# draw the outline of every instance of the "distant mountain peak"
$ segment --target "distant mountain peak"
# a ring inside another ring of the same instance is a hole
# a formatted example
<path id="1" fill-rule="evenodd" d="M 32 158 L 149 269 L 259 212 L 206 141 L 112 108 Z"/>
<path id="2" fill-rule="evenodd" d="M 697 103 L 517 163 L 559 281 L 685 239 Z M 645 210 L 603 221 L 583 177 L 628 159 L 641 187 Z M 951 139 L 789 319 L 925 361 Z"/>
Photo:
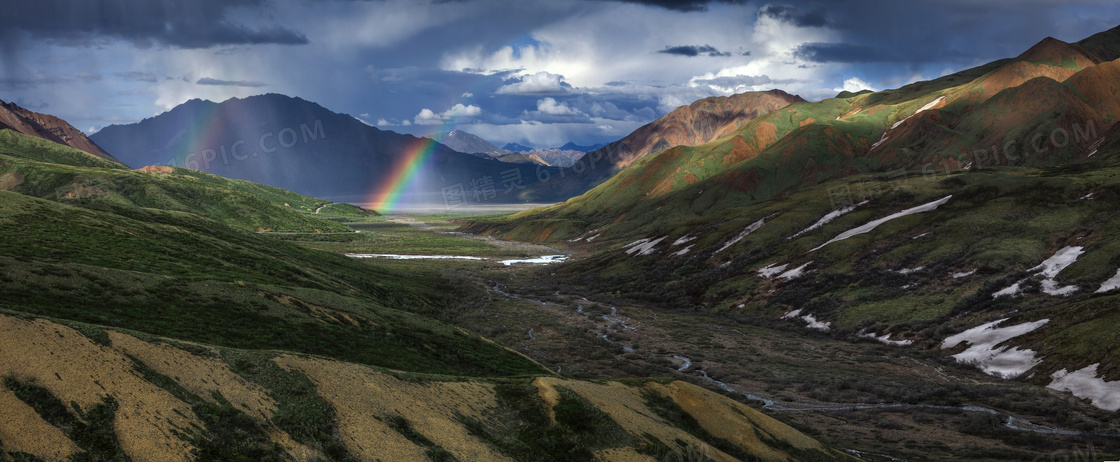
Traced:
<path id="1" fill-rule="evenodd" d="M 159 115 L 134 124 L 108 126 L 93 136 L 98 143 L 120 153 L 122 161 L 129 166 L 166 165 L 190 168 L 230 178 L 243 179 L 310 195 L 351 201 L 378 200 L 387 197 L 378 189 L 399 179 L 390 175 L 400 158 L 416 146 L 417 137 L 372 127 L 348 115 L 334 112 L 314 102 L 279 94 L 269 93 L 215 103 L 201 100 L 192 100 Z M 470 184 L 472 180 L 488 177 L 500 180 L 503 173 L 528 185 L 537 178 L 530 166 L 518 166 L 498 161 L 487 155 L 471 155 L 441 142 L 431 150 L 428 160 L 415 175 L 424 181 L 416 181 L 399 196 L 405 201 L 433 203 L 456 198 L 442 197 L 446 189 Z M 513 193 L 500 193 L 487 199 L 495 201 L 515 202 L 521 200 Z M 474 136 L 460 131 L 451 138 L 469 141 Z"/>
<path id="2" fill-rule="evenodd" d="M 498 158 L 511 152 L 497 147 L 491 143 L 476 135 L 458 129 L 454 129 L 448 132 L 436 133 L 425 137 L 436 141 L 456 151 L 484 158 Z"/>
<path id="3" fill-rule="evenodd" d="M 606 144 L 600 143 L 589 145 L 578 145 L 573 142 L 568 142 L 562 146 L 553 149 L 561 150 L 587 152 L 602 148 Z"/>
<path id="4" fill-rule="evenodd" d="M 517 143 L 508 143 L 502 147 L 504 149 L 513 152 L 529 152 L 534 150 L 534 148 Z"/>

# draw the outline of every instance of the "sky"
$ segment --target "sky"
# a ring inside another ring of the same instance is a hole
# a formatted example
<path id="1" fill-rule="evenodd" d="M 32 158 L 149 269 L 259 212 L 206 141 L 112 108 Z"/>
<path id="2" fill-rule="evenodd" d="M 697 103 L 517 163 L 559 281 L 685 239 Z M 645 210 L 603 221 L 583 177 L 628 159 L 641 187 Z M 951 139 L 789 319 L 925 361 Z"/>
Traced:
<path id="1" fill-rule="evenodd" d="M 1120 2 L 1111 0 L 857 0 L 767 2 L 735 0 L 131 0 L 38 0 L 5 5 L 0 20 L 0 99 L 63 118 L 89 134 L 111 124 L 134 123 L 194 98 L 218 101 L 270 92 L 300 97 L 385 130 L 421 135 L 456 127 L 500 145 L 513 142 L 540 148 L 614 141 L 680 106 L 705 97 L 778 88 L 814 101 L 834 96 L 841 90 L 890 89 L 1019 54 L 1047 36 L 1071 42 L 1120 25 Z"/>

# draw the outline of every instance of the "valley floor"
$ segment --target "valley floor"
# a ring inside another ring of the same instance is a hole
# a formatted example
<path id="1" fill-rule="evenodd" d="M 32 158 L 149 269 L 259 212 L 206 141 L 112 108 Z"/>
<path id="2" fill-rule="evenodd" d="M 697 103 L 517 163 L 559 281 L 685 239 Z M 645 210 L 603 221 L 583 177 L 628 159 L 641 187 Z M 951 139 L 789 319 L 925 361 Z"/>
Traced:
<path id="1" fill-rule="evenodd" d="M 930 351 L 857 337 L 845 337 L 812 330 L 790 320 L 741 322 L 726 315 L 676 311 L 613 300 L 613 293 L 587 293 L 557 278 L 549 266 L 525 265 L 503 266 L 490 262 L 409 260 L 394 264 L 425 267 L 470 280 L 488 295 L 463 308 L 451 321 L 530 357 L 561 376 L 582 379 L 666 377 L 687 381 L 723 394 L 762 411 L 827 444 L 867 460 L 1030 460 L 1091 455 L 1087 460 L 1104 460 L 1120 451 L 1120 421 L 1111 413 L 1095 409 L 1067 395 L 1023 382 L 997 379 Z M 427 223 L 411 228 L 419 233 L 445 231 L 450 225 L 447 217 L 412 216 L 392 219 Z M 595 251 L 589 247 L 570 247 L 562 249 L 538 249 L 541 254 L 561 251 L 579 259 Z M 493 240 L 495 254 L 510 251 L 510 244 Z M 463 239 L 480 239 L 469 235 L 457 235 Z"/>

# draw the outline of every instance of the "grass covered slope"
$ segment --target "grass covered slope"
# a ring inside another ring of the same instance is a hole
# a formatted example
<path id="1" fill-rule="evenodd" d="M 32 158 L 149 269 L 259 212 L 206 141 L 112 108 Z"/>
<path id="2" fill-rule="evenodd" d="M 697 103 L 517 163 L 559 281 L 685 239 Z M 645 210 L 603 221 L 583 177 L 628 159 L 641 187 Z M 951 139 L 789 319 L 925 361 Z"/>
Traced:
<path id="1" fill-rule="evenodd" d="M 348 227 L 318 216 L 364 216 L 365 211 L 348 205 L 334 204 L 269 187 L 188 170 L 159 167 L 136 171 L 116 167 L 86 153 L 12 132 L 3 132 L 7 143 L 0 157 L 0 259 L 2 270 L 0 310 L 134 330 L 151 334 L 230 347 L 291 351 L 398 369 L 462 375 L 508 375 L 540 372 L 540 367 L 528 359 L 434 319 L 457 305 L 455 283 L 423 270 L 389 269 L 280 241 L 253 231 L 265 229 L 352 232 Z"/>
<path id="2" fill-rule="evenodd" d="M 373 213 L 347 204 L 336 204 L 283 190 L 242 180 L 232 180 L 188 169 L 165 167 L 149 167 L 134 171 L 78 150 L 10 131 L 0 131 L 0 189 L 87 208 L 106 211 L 143 220 L 155 210 L 187 213 L 219 221 L 238 228 L 264 231 L 349 232 L 349 228 L 324 218 L 328 216 L 361 217 Z"/>
<path id="3" fill-rule="evenodd" d="M 824 329 L 836 337 L 852 339 L 868 334 L 940 353 L 945 337 L 1002 318 L 1006 326 L 1048 320 L 1040 327 L 999 346 L 1032 351 L 1024 375 L 1038 385 L 1050 385 L 1053 373 L 1085 369 L 1095 364 L 1097 376 L 1107 382 L 1120 381 L 1120 334 L 1116 334 L 1118 292 L 1106 284 L 1120 269 L 1120 216 L 1114 204 L 1120 199 L 1120 163 L 1105 161 L 1047 168 L 1008 167 L 889 178 L 879 175 L 856 176 L 844 181 L 833 181 L 769 201 L 724 209 L 700 217 L 664 213 L 656 225 L 642 225 L 642 219 L 585 224 L 580 241 L 597 234 L 592 245 L 598 254 L 551 270 L 574 286 L 560 291 L 614 294 L 619 301 L 677 309 L 713 311 L 764 325 Z M 1067 247 L 1081 249 L 1077 259 L 1048 277 L 1039 266 Z M 948 354 L 962 353 L 963 348 L 943 350 Z"/>
<path id="4" fill-rule="evenodd" d="M 0 346 L 12 353 L 0 358 L 0 368 L 7 372 L 0 386 L 0 459 L 28 460 L 87 459 L 228 460 L 504 460 L 527 461 L 614 460 L 653 456 L 661 460 L 853 460 L 792 428 L 728 398 L 683 382 L 639 380 L 599 383 L 551 378 L 467 379 L 403 373 L 310 356 L 215 347 L 148 336 L 125 330 L 102 331 L 83 323 L 78 330 L 45 320 L 0 315 Z"/>
<path id="5" fill-rule="evenodd" d="M 754 119 L 733 133 L 706 144 L 691 147 L 679 146 L 646 156 L 592 190 L 559 206 L 521 214 L 495 228 L 515 237 L 542 240 L 571 238 L 591 223 L 617 219 L 652 224 L 668 213 L 676 217 L 696 217 L 785 195 L 831 180 L 861 174 L 942 171 L 967 167 L 1008 166 L 1043 166 L 1087 160 L 1102 142 L 1120 112 L 1120 94 L 1111 83 L 1120 77 L 1120 63 L 1101 60 L 1078 46 L 1048 38 L 1016 58 L 996 62 L 931 81 L 875 93 L 848 94 L 814 103 L 796 103 Z M 555 223 L 558 218 L 572 225 Z"/>
<path id="6" fill-rule="evenodd" d="M 0 154 L 45 162 L 84 167 L 93 167 L 110 169 L 127 170 L 128 168 L 122 164 L 98 157 L 74 148 L 25 134 L 9 129 L 0 129 Z"/>
<path id="7" fill-rule="evenodd" d="M 541 368 L 525 358 L 433 319 L 455 306 L 454 283 L 424 271 L 389 270 L 341 256 L 306 249 L 184 213 L 151 211 L 147 221 L 64 205 L 7 192 L 0 192 L 0 230 L 6 238 L 0 246 L 2 309 L 107 326 L 124 327 L 151 334 L 232 347 L 294 351 L 405 370 L 464 375 L 506 375 L 538 372 Z"/>

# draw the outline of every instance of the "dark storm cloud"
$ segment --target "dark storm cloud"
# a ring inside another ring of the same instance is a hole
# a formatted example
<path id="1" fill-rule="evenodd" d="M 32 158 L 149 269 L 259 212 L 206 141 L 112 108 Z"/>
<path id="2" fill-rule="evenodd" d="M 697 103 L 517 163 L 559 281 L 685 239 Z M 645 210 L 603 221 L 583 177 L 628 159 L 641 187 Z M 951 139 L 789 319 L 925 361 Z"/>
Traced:
<path id="1" fill-rule="evenodd" d="M 83 72 L 66 76 L 44 76 L 40 75 L 28 77 L 8 77 L 0 76 L 0 89 L 13 90 L 24 90 L 43 86 L 80 83 L 87 84 L 99 82 L 103 77 L 99 74 L 87 73 Z"/>
<path id="2" fill-rule="evenodd" d="M 826 27 L 841 32 L 843 45 L 807 44 L 797 52 L 804 59 L 815 62 L 854 63 L 903 63 L 913 69 L 924 66 L 957 69 L 1003 58 L 1015 57 L 1048 35 L 1066 41 L 1076 41 L 1120 23 L 1116 2 L 1092 0 L 1069 2 L 1054 0 L 1038 0 L 1031 2 L 1031 8 L 1023 8 L 1021 2 L 978 2 L 971 0 L 916 0 L 908 1 L 846 0 L 842 2 L 830 2 L 824 18 Z M 784 21 L 800 21 L 807 26 L 820 21 L 809 14 L 822 3 L 818 0 L 782 0 L 781 4 L 800 13 L 794 13 L 772 7 L 760 9 L 759 16 Z"/>
<path id="3" fill-rule="evenodd" d="M 686 12 L 693 12 L 706 11 L 710 3 L 739 4 L 745 4 L 749 0 L 613 0 L 628 3 L 640 4 L 664 8 L 671 10 Z"/>
<path id="4" fill-rule="evenodd" d="M 23 90 L 37 87 L 41 85 L 48 85 L 60 83 L 66 81 L 64 79 L 53 77 L 23 78 L 24 77 L 0 77 L 0 89 L 11 90 Z"/>
<path id="5" fill-rule="evenodd" d="M 784 5 L 766 5 L 757 12 L 760 17 L 769 17 L 784 22 L 796 25 L 800 27 L 822 27 L 829 24 L 829 19 L 827 13 L 823 7 L 815 6 L 808 10 L 803 10 L 796 7 Z"/>
<path id="6" fill-rule="evenodd" d="M 123 39 L 144 46 L 160 44 L 184 48 L 204 48 L 219 45 L 256 44 L 307 44 L 308 40 L 304 34 L 279 26 L 251 27 L 231 21 L 226 14 L 234 7 L 262 9 L 266 0 L 85 0 L 76 2 L 68 0 L 37 0 L 24 2 L 10 2 L 3 7 L 4 14 L 0 16 L 0 36 L 7 42 L 18 39 L 20 32 L 34 38 L 47 39 L 66 45 L 84 45 L 97 43 L 107 38 Z"/>
<path id="7" fill-rule="evenodd" d="M 155 74 L 137 71 L 129 71 L 125 72 L 115 72 L 113 75 L 123 80 L 130 81 L 155 83 L 159 79 Z"/>
<path id="8" fill-rule="evenodd" d="M 715 48 L 709 45 L 682 45 L 680 46 L 672 46 L 656 52 L 657 53 L 691 57 L 706 55 L 710 57 L 726 57 L 731 56 L 731 52 L 722 52 Z"/>
<path id="9" fill-rule="evenodd" d="M 254 88 L 267 86 L 264 82 L 239 80 L 237 81 L 213 79 L 213 78 L 206 77 L 198 80 L 196 84 L 201 85 L 224 86 L 249 87 Z"/>
<path id="10" fill-rule="evenodd" d="M 803 60 L 818 63 L 874 63 L 897 62 L 911 63 L 935 61 L 952 61 L 969 59 L 969 55 L 953 49 L 928 49 L 917 52 L 913 50 L 900 50 L 896 48 L 887 48 L 849 43 L 808 43 L 800 46 L 793 52 L 796 57 Z"/>
<path id="11" fill-rule="evenodd" d="M 846 43 L 808 43 L 800 46 L 793 52 L 797 58 L 807 61 L 821 63 L 854 63 L 896 61 L 896 56 L 885 51 L 869 46 Z"/>

